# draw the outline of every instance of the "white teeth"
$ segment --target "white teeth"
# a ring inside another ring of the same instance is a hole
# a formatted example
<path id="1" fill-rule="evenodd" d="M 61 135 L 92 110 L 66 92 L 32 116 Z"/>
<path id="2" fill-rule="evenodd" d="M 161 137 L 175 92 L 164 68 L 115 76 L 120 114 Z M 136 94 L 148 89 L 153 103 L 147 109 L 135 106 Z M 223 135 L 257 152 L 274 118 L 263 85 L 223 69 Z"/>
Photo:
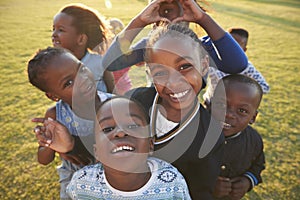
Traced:
<path id="1" fill-rule="evenodd" d="M 230 128 L 233 127 L 229 124 L 225 122 L 222 123 L 222 124 L 224 128 Z"/>
<path id="2" fill-rule="evenodd" d="M 134 151 L 134 148 L 130 146 L 122 146 L 118 147 L 112 150 L 112 153 L 114 153 L 125 150 L 126 151 Z"/>
<path id="3" fill-rule="evenodd" d="M 169 95 L 173 98 L 180 98 L 184 96 L 188 93 L 188 90 L 186 90 L 186 91 L 178 93 L 171 94 Z"/>

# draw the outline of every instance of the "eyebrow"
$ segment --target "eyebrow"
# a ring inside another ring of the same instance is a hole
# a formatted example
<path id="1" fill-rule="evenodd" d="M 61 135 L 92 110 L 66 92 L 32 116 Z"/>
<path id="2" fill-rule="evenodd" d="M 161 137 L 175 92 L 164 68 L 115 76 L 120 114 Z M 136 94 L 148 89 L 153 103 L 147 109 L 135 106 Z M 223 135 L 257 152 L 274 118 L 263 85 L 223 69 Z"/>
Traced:
<path id="1" fill-rule="evenodd" d="M 139 115 L 130 113 L 131 114 L 126 115 L 129 117 L 133 117 L 138 119 L 142 121 L 145 121 L 145 119 L 140 116 Z M 98 123 L 102 123 L 102 122 L 107 120 L 114 119 L 113 116 L 109 116 L 104 118 L 103 118 L 98 121 Z"/>
<path id="2" fill-rule="evenodd" d="M 176 64 L 177 63 L 183 60 L 187 60 L 192 63 L 193 60 L 192 57 L 188 56 L 179 56 L 179 57 L 175 59 Z M 151 65 L 150 63 L 149 68 L 153 69 L 163 67 L 165 66 L 160 64 Z"/>
<path id="3" fill-rule="evenodd" d="M 181 62 L 179 61 L 185 60 L 192 61 L 193 60 L 192 57 L 188 56 L 181 56 L 176 59 L 174 60 L 177 62 Z"/>

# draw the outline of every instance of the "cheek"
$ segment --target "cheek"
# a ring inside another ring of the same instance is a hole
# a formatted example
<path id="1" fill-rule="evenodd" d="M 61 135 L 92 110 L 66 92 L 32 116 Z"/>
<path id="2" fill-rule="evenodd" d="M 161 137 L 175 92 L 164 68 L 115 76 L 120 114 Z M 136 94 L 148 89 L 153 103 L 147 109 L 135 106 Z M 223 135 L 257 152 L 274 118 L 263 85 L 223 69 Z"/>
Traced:
<path id="1" fill-rule="evenodd" d="M 200 72 L 192 72 L 191 74 L 190 72 L 188 76 L 186 76 L 186 79 L 190 84 L 193 88 L 196 93 L 197 93 L 201 90 L 203 82 L 202 84 L 202 76 L 198 73 Z"/>

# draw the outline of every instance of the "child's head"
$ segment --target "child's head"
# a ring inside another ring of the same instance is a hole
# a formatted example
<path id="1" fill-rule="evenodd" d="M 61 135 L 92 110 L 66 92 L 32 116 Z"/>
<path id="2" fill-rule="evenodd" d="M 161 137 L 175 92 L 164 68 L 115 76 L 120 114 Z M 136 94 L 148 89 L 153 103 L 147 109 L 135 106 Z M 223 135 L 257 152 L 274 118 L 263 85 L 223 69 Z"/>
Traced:
<path id="1" fill-rule="evenodd" d="M 84 51 L 84 52 L 88 49 L 93 50 L 97 45 L 102 44 L 103 49 L 106 45 L 107 41 L 107 28 L 105 22 L 105 20 L 101 18 L 97 11 L 82 4 L 70 4 L 61 9 L 54 17 L 53 22 L 53 27 L 52 38 L 53 46 L 67 48 L 76 55 L 76 52 L 80 51 Z"/>
<path id="2" fill-rule="evenodd" d="M 111 31 L 115 36 L 124 28 L 124 24 L 123 23 L 120 19 L 116 18 L 113 18 L 108 21 L 110 26 Z"/>
<path id="3" fill-rule="evenodd" d="M 257 110 L 261 101 L 263 92 L 259 84 L 253 79 L 247 76 L 238 74 L 227 76 L 220 80 L 217 85 L 212 99 L 212 115 L 219 120 L 223 117 L 225 112 L 225 118 L 223 122 L 223 131 L 226 136 L 230 136 L 235 134 L 243 130 L 250 124 L 254 123 L 258 112 Z"/>
<path id="4" fill-rule="evenodd" d="M 244 51 L 246 52 L 247 48 L 247 44 L 249 35 L 248 31 L 242 28 L 232 28 L 228 29 L 228 31 L 232 36 L 239 44 Z"/>
<path id="5" fill-rule="evenodd" d="M 72 106 L 72 95 L 80 95 L 77 97 L 82 97 L 86 100 L 91 97 L 95 97 L 95 84 L 93 76 L 87 67 L 83 66 L 81 62 L 70 52 L 68 50 L 61 48 L 49 47 L 39 51 L 29 60 L 28 65 L 28 77 L 31 84 L 46 93 L 47 97 L 55 101 L 62 100 Z"/>
<path id="6" fill-rule="evenodd" d="M 179 110 L 185 114 L 193 107 L 195 100 L 202 87 L 202 78 L 205 74 L 208 66 L 208 56 L 197 36 L 192 30 L 187 27 L 176 24 L 170 24 L 166 26 L 159 27 L 150 34 L 149 40 L 145 56 L 145 60 L 149 68 L 149 72 L 155 87 L 162 100 L 165 109 L 172 109 Z"/>
<path id="7" fill-rule="evenodd" d="M 144 169 L 149 154 L 153 149 L 153 143 L 151 135 L 150 137 L 149 121 L 149 117 L 148 115 L 140 104 L 134 100 L 129 99 L 121 96 L 116 96 L 103 102 L 100 106 L 97 112 L 97 120 L 99 127 L 96 122 L 95 133 L 96 140 L 95 149 L 95 153 L 96 157 L 104 166 L 122 171 L 132 172 L 136 172 Z"/>

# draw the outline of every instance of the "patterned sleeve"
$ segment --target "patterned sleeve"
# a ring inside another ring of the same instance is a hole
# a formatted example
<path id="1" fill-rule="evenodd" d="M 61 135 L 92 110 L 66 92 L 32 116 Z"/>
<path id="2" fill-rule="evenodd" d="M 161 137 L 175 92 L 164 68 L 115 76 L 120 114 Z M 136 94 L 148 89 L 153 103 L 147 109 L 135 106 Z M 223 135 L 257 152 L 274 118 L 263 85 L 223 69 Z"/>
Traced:
<path id="1" fill-rule="evenodd" d="M 258 82 L 262 89 L 264 94 L 268 93 L 270 90 L 270 88 L 268 84 L 263 76 L 254 66 L 251 62 L 248 62 L 248 65 L 246 69 L 242 72 L 240 73 L 252 78 Z"/>

